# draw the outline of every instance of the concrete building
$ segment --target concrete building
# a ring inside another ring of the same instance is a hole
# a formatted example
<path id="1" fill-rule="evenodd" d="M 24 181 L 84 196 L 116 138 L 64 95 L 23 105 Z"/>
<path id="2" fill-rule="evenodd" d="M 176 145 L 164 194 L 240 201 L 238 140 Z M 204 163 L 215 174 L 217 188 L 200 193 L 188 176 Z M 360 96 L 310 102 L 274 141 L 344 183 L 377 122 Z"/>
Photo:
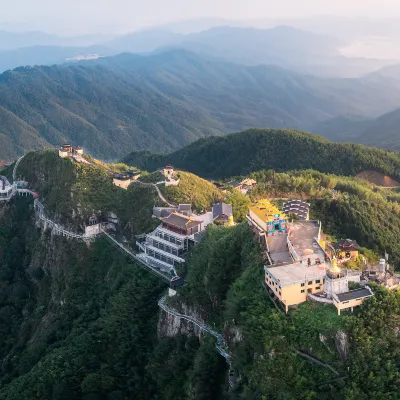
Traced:
<path id="1" fill-rule="evenodd" d="M 324 282 L 326 271 L 325 266 L 317 265 L 313 265 L 309 266 L 303 263 L 288 264 L 290 265 L 265 267 L 265 282 L 269 289 L 282 304 L 286 312 L 289 312 L 289 307 L 298 305 L 306 301 L 308 293 L 314 294 L 324 291 Z"/>
<path id="2" fill-rule="evenodd" d="M 307 222 L 295 222 L 288 225 L 288 233 L 281 233 L 273 235 L 268 235 L 267 240 L 269 258 L 272 265 L 265 268 L 265 282 L 271 294 L 274 294 L 282 304 L 287 313 L 290 307 L 295 306 L 307 300 L 307 295 L 320 293 L 324 292 L 326 271 L 330 266 L 330 261 L 325 252 L 319 243 L 320 231 L 320 223 L 312 221 Z"/>
<path id="3" fill-rule="evenodd" d="M 64 144 L 59 148 L 58 152 L 60 157 L 62 158 L 66 158 L 71 157 L 75 155 L 82 156 L 84 152 L 82 147 L 77 146 L 73 146 L 69 144 Z"/>
<path id="4" fill-rule="evenodd" d="M 259 201 L 249 208 L 248 219 L 257 225 L 267 233 L 279 232 L 286 231 L 287 225 L 288 220 L 286 215 L 280 211 L 277 207 L 271 204 L 269 200 L 264 199 Z"/>
<path id="5" fill-rule="evenodd" d="M 342 310 L 349 309 L 353 312 L 354 307 L 361 305 L 367 298 L 374 296 L 374 295 L 370 288 L 367 285 L 366 287 L 343 293 L 333 295 L 333 303 L 337 309 L 340 316 Z"/>
<path id="6" fill-rule="evenodd" d="M 97 235 L 101 233 L 101 224 L 98 218 L 94 215 L 89 218 L 85 227 L 85 234 L 89 236 L 92 235 Z"/>
<path id="7" fill-rule="evenodd" d="M 163 176 L 164 174 L 165 180 L 165 186 L 176 186 L 179 184 L 180 180 L 180 179 L 177 178 L 177 173 L 172 165 L 166 165 L 162 171 Z"/>
<path id="8" fill-rule="evenodd" d="M 226 182 L 224 185 L 220 185 L 223 187 L 224 186 L 231 186 L 239 191 L 244 194 L 247 194 L 249 190 L 250 190 L 257 184 L 256 180 L 248 178 L 247 178 L 240 182 L 235 180 L 234 180 Z"/>
<path id="9" fill-rule="evenodd" d="M 173 178 L 175 174 L 175 171 L 173 166 L 169 164 L 164 167 L 163 172 L 164 177 L 168 180 Z"/>
<path id="10" fill-rule="evenodd" d="M 193 216 L 198 217 L 193 213 L 191 204 L 180 204 L 176 207 L 153 207 L 153 217 L 160 218 L 164 218 L 170 215 L 171 213 L 176 212 L 184 215 L 189 217 Z"/>
<path id="11" fill-rule="evenodd" d="M 118 174 L 114 174 L 113 179 L 113 184 L 118 187 L 125 189 L 127 189 L 133 181 L 136 181 L 140 176 L 140 172 L 136 171 L 128 170 L 126 171 Z"/>
<path id="12" fill-rule="evenodd" d="M 353 258 L 357 257 L 358 256 L 360 247 L 359 247 L 358 243 L 354 240 L 348 239 L 346 239 L 333 243 L 333 249 L 334 247 L 336 253 L 336 257 L 340 259 Z"/>
<path id="13" fill-rule="evenodd" d="M 213 205 L 213 211 L 212 209 L 213 217 L 213 222 L 218 225 L 226 225 L 233 226 L 234 224 L 232 205 L 230 204 L 226 204 L 222 202 L 220 202 Z"/>
<path id="14" fill-rule="evenodd" d="M 10 184 L 10 183 L 6 177 L 0 175 L 0 201 L 8 201 L 16 194 L 17 190 L 17 185 L 15 184 Z"/>
<path id="15" fill-rule="evenodd" d="M 175 267 L 185 262 L 182 256 L 195 242 L 195 235 L 199 233 L 203 230 L 202 221 L 175 211 L 166 216 L 161 218 L 162 224 L 156 228 L 153 232 L 147 235 L 143 243 L 136 243 L 142 252 L 139 256 L 145 260 L 148 264 L 165 272 L 170 272 L 176 275 Z"/>
<path id="16" fill-rule="evenodd" d="M 129 177 L 121 174 L 115 174 L 113 178 L 113 184 L 118 187 L 125 189 L 127 189 L 132 182 Z"/>
<path id="17" fill-rule="evenodd" d="M 361 271 L 340 270 L 335 257 L 331 260 L 325 250 L 324 242 L 321 238 L 321 223 L 317 221 L 297 221 L 290 223 L 286 222 L 284 231 L 278 229 L 280 225 L 275 226 L 275 232 L 264 233 L 270 228 L 270 221 L 282 220 L 282 214 L 278 214 L 276 207 L 271 207 L 269 202 L 263 200 L 250 208 L 248 218 L 249 224 L 258 227 L 259 230 L 263 231 L 266 239 L 266 254 L 270 265 L 264 267 L 265 273 L 265 284 L 269 293 L 280 302 L 287 313 L 290 307 L 294 307 L 310 299 L 316 301 L 335 305 L 339 314 L 344 309 L 352 309 L 360 304 L 367 298 L 373 295 L 369 288 L 349 292 L 349 281 L 360 283 Z"/>
<path id="18" fill-rule="evenodd" d="M 349 281 L 347 271 L 343 270 L 338 267 L 336 259 L 332 259 L 332 263 L 331 268 L 327 271 L 325 285 L 325 291 L 327 298 L 331 299 L 334 294 L 339 294 L 343 293 L 348 292 L 349 288 L 348 283 Z"/>

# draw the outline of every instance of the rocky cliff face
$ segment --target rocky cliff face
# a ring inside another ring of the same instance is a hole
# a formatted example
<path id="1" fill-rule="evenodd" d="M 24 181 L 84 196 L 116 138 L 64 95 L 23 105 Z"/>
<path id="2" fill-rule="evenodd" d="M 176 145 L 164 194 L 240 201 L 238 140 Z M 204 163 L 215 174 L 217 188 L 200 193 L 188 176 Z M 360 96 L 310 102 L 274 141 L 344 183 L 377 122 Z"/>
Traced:
<path id="1" fill-rule="evenodd" d="M 195 336 L 200 339 L 204 336 L 204 332 L 200 328 L 194 324 L 188 321 L 174 316 L 167 313 L 160 309 L 160 315 L 159 317 L 157 330 L 159 338 L 166 337 L 173 337 L 179 335 L 191 336 Z M 186 315 L 189 315 L 198 320 L 204 322 L 201 317 L 194 309 L 190 308 L 185 305 L 180 305 L 180 309 L 179 312 Z"/>
<path id="2" fill-rule="evenodd" d="M 349 353 L 349 341 L 348 336 L 344 331 L 340 331 L 336 333 L 335 338 L 335 342 L 336 348 L 339 353 L 342 360 L 344 361 L 348 359 Z"/>

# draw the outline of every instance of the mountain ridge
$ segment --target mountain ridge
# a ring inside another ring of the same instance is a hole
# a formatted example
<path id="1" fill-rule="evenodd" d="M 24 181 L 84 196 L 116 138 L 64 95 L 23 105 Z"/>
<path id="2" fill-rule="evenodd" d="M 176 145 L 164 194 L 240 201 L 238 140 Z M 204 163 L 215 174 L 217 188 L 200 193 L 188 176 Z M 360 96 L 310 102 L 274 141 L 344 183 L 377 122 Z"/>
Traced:
<path id="1" fill-rule="evenodd" d="M 274 169 L 278 171 L 285 171 L 295 169 L 313 169 L 321 172 L 342 175 L 354 175 L 365 170 L 376 170 L 399 180 L 400 174 L 398 168 L 400 157 L 397 153 L 350 143 L 335 143 L 317 135 L 293 130 L 250 129 L 246 131 L 219 137 L 213 137 L 202 139 L 172 153 L 168 154 L 156 154 L 149 152 L 135 152 L 123 158 L 123 162 L 132 164 L 145 169 L 152 170 L 170 163 L 177 167 L 207 178 L 218 179 L 247 174 L 264 169 Z"/>

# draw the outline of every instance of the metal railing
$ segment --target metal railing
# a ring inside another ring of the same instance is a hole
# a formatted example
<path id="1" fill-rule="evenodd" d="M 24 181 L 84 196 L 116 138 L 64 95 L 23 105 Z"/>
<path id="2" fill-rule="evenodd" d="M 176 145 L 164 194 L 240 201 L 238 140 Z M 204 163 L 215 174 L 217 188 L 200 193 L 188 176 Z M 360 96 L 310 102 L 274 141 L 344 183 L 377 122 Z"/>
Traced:
<path id="1" fill-rule="evenodd" d="M 40 220 L 44 222 L 54 230 L 56 234 L 63 235 L 61 236 L 77 239 L 86 240 L 90 240 L 94 239 L 97 235 L 101 234 L 102 230 L 100 233 L 87 235 L 88 234 L 83 234 L 83 235 L 72 232 L 67 230 L 62 226 L 56 223 L 47 217 L 46 217 L 43 204 L 36 198 L 34 201 L 34 207 L 36 214 Z"/>
<path id="2" fill-rule="evenodd" d="M 229 383 L 232 388 L 234 386 L 234 382 L 232 378 L 233 374 L 232 366 L 231 361 L 232 356 L 226 350 L 224 345 L 223 336 L 218 332 L 212 329 L 207 325 L 188 315 L 182 314 L 175 310 L 167 306 L 165 303 L 167 296 L 163 296 L 159 301 L 158 304 L 161 309 L 167 313 L 181 319 L 183 319 L 192 323 L 200 329 L 214 336 L 217 340 L 216 347 L 220 355 L 224 357 L 229 366 Z"/>
<path id="3" fill-rule="evenodd" d="M 307 297 L 314 301 L 327 304 L 333 304 L 333 300 L 327 298 L 314 295 L 311 293 L 307 293 Z"/>
<path id="4" fill-rule="evenodd" d="M 138 263 L 141 266 L 145 268 L 158 276 L 168 283 L 170 283 L 170 281 L 171 277 L 165 275 L 160 271 L 146 263 L 131 251 L 105 231 L 102 228 L 101 231 L 109 241 L 113 244 L 121 251 L 127 255 L 134 261 Z"/>

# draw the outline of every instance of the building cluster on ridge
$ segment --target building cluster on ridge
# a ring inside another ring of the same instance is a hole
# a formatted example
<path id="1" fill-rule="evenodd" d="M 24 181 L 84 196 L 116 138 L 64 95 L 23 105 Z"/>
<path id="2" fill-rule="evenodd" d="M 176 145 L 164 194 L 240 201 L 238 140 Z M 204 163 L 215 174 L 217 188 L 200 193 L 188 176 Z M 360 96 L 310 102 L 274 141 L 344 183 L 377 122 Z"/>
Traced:
<path id="1" fill-rule="evenodd" d="M 78 155 L 82 156 L 84 153 L 83 148 L 82 148 L 78 146 L 73 146 L 69 144 L 63 144 L 58 150 L 59 157 L 64 158 L 73 157 L 74 155 Z"/>
<path id="2" fill-rule="evenodd" d="M 140 171 L 128 170 L 122 173 L 117 173 L 113 175 L 113 184 L 118 187 L 125 189 L 129 187 L 131 183 L 138 180 L 141 175 Z M 168 187 L 169 186 L 177 186 L 181 180 L 177 176 L 177 172 L 172 165 L 166 165 L 165 168 L 159 171 L 162 176 L 165 179 L 155 184 L 163 184 Z"/>
<path id="3" fill-rule="evenodd" d="M 352 309 L 374 294 L 368 286 L 353 290 L 349 290 L 349 282 L 360 283 L 361 272 L 342 269 L 338 266 L 336 257 L 330 258 L 325 249 L 325 244 L 321 237 L 321 222 L 308 220 L 289 222 L 286 214 L 282 212 L 267 200 L 260 200 L 249 208 L 248 221 L 263 242 L 266 250 L 265 284 L 269 293 L 282 305 L 286 312 L 290 309 L 310 299 L 314 301 L 334 304 L 339 313 L 345 309 Z"/>

